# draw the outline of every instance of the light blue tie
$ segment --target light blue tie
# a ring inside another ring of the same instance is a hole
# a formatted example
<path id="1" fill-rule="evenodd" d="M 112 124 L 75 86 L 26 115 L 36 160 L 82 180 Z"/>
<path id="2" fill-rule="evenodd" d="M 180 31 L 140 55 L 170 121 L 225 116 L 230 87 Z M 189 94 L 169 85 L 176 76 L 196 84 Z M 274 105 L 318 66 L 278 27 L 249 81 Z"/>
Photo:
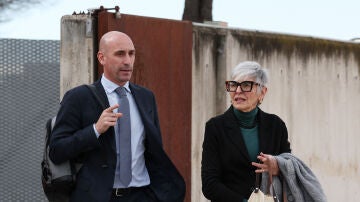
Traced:
<path id="1" fill-rule="evenodd" d="M 119 87 L 115 90 L 120 98 L 119 107 L 118 111 L 124 115 L 118 119 L 117 124 L 119 134 L 119 147 L 120 153 L 118 158 L 120 163 L 120 180 L 123 185 L 127 187 L 131 180 L 132 176 L 131 165 L 132 161 L 131 146 L 131 124 L 130 115 L 129 102 L 126 93 L 126 89 L 123 87 Z"/>

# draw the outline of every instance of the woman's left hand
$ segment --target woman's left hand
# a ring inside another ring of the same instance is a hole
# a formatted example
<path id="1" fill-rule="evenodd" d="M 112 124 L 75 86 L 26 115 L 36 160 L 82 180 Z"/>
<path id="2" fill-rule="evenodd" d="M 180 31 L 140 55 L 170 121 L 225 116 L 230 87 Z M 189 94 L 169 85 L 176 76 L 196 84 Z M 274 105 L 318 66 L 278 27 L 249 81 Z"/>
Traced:
<path id="1" fill-rule="evenodd" d="M 256 173 L 269 172 L 269 174 L 274 175 L 278 175 L 279 173 L 279 169 L 277 161 L 275 157 L 271 155 L 265 154 L 261 152 L 259 156 L 257 158 L 263 163 L 258 163 L 252 162 L 252 165 L 257 167 L 256 171 L 255 171 Z"/>

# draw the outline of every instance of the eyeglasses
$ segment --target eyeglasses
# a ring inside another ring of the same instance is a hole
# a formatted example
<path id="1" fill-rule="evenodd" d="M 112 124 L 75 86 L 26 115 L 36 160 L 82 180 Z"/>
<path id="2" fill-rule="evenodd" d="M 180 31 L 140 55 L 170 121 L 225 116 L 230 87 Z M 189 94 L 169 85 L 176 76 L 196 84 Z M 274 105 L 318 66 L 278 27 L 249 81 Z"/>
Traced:
<path id="1" fill-rule="evenodd" d="M 244 92 L 248 92 L 252 91 L 253 86 L 254 84 L 260 86 L 260 84 L 253 81 L 244 81 L 240 83 L 235 81 L 226 81 L 225 84 L 226 84 L 226 88 L 227 92 L 236 92 L 237 88 L 240 86 L 241 91 Z"/>

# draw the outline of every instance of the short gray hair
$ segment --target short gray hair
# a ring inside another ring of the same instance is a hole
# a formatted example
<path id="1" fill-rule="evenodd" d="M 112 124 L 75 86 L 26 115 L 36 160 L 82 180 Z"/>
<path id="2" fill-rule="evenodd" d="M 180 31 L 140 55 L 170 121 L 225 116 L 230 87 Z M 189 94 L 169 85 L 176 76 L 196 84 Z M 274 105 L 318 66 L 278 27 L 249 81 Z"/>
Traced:
<path id="1" fill-rule="evenodd" d="M 254 78 L 256 82 L 260 84 L 260 87 L 264 86 L 268 83 L 269 77 L 267 69 L 261 67 L 261 65 L 256 62 L 252 61 L 245 61 L 238 64 L 238 65 L 234 67 L 232 71 L 231 76 L 232 79 L 241 78 L 247 77 Z"/>

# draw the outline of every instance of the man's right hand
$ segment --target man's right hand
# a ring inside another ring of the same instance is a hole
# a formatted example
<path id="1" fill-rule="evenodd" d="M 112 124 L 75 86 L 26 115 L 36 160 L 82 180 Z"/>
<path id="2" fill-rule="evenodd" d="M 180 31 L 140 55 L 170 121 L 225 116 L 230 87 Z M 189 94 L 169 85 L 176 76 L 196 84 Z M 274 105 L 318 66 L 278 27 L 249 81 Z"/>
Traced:
<path id="1" fill-rule="evenodd" d="M 114 113 L 113 110 L 118 108 L 120 106 L 117 104 L 114 105 L 104 110 L 95 125 L 95 127 L 97 131 L 100 135 L 106 132 L 111 126 L 115 126 L 117 122 L 117 119 L 121 117 L 122 115 L 122 113 Z"/>

